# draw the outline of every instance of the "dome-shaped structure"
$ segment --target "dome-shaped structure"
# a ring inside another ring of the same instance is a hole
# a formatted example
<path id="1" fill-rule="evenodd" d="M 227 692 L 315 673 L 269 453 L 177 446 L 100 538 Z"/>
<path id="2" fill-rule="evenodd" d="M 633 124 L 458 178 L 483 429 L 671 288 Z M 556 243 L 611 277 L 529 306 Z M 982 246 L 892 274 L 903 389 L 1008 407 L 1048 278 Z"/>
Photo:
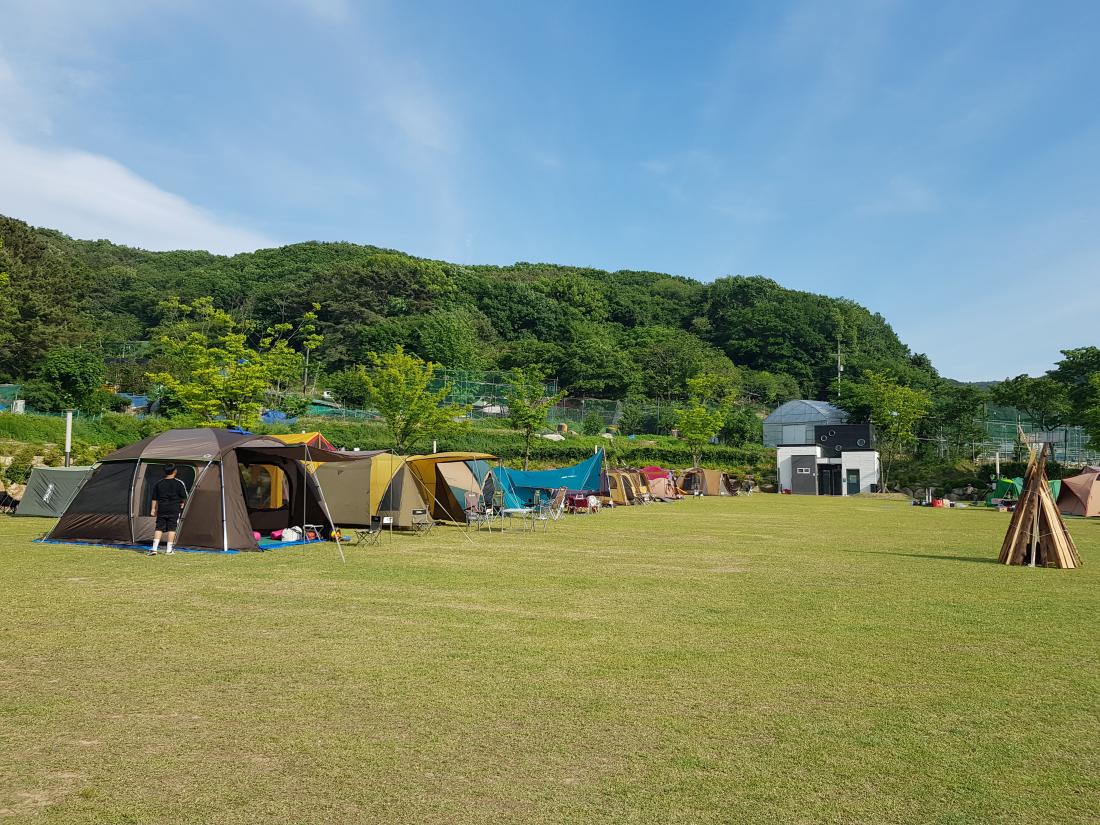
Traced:
<path id="1" fill-rule="evenodd" d="M 777 447 L 781 445 L 806 445 L 815 443 L 814 427 L 818 425 L 847 423 L 849 417 L 847 412 L 827 402 L 811 400 L 799 399 L 786 402 L 780 406 L 765 419 L 763 425 L 763 444 L 768 447 Z"/>
<path id="2" fill-rule="evenodd" d="M 168 430 L 123 448 L 105 457 L 94 469 L 46 540 L 139 547 L 153 537 L 155 520 L 151 512 L 153 486 L 164 477 L 166 464 L 174 464 L 179 478 L 189 491 L 178 525 L 179 549 L 235 551 L 261 549 L 254 535 L 312 523 L 333 530 L 331 520 L 316 478 L 303 467 L 306 461 L 350 461 L 353 457 L 303 444 L 286 444 L 275 438 L 213 428 Z"/>

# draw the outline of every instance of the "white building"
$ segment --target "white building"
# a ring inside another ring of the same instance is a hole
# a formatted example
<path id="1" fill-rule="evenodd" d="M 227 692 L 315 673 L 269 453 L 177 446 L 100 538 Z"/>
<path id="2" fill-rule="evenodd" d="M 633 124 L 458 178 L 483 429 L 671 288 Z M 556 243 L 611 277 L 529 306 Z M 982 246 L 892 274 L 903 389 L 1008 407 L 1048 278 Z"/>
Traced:
<path id="1" fill-rule="evenodd" d="M 765 431 L 765 445 L 777 447 L 777 479 L 780 490 L 803 495 L 851 495 L 878 491 L 881 473 L 880 455 L 874 448 L 874 428 L 869 424 L 850 424 L 843 421 L 811 421 L 816 417 L 840 418 L 841 410 L 821 402 L 800 401 L 790 402 L 779 409 L 772 424 L 772 432 Z"/>
<path id="2" fill-rule="evenodd" d="M 780 490 L 790 490 L 795 494 L 818 495 L 850 495 L 860 493 L 877 492 L 881 470 L 880 457 L 878 451 L 868 450 L 842 452 L 838 458 L 823 456 L 824 449 L 816 445 L 800 445 L 777 447 L 778 482 Z"/>

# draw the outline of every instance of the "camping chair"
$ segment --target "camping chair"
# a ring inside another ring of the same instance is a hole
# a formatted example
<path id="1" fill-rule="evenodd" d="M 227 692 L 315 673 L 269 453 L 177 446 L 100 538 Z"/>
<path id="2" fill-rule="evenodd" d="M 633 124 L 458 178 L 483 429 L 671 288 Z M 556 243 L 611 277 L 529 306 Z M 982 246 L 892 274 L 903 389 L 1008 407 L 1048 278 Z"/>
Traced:
<path id="1" fill-rule="evenodd" d="M 411 511 L 411 523 L 414 535 L 423 536 L 430 532 L 435 523 L 425 508 L 416 508 Z"/>
<path id="2" fill-rule="evenodd" d="M 371 516 L 371 525 L 366 528 L 351 527 L 347 528 L 337 528 L 335 535 L 337 541 L 352 546 L 358 546 L 362 544 L 372 546 L 380 545 L 382 533 L 382 518 L 378 516 Z"/>
<path id="3" fill-rule="evenodd" d="M 464 512 L 466 519 L 466 525 L 467 531 L 472 524 L 476 526 L 479 532 L 483 525 L 487 527 L 491 533 L 492 528 L 491 519 L 491 513 L 487 511 L 484 505 L 480 494 L 476 492 L 465 492 Z"/>
<path id="4" fill-rule="evenodd" d="M 565 486 L 558 488 L 547 506 L 549 517 L 555 521 L 559 520 L 564 516 L 568 490 Z"/>
<path id="5" fill-rule="evenodd" d="M 9 494 L 5 492 L 0 494 L 0 513 L 7 514 L 14 514 L 19 503 L 19 501 L 14 498 Z"/>

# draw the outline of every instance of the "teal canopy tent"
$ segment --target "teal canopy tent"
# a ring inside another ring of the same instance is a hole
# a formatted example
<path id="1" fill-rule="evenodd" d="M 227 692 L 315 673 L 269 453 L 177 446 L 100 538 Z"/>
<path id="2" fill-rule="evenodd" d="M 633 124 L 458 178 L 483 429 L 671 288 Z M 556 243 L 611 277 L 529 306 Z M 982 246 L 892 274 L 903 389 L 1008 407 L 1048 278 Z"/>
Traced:
<path id="1" fill-rule="evenodd" d="M 564 468 L 538 471 L 521 471 L 501 467 L 493 470 L 497 486 L 504 492 L 505 506 L 511 508 L 524 507 L 538 500 L 543 493 L 562 487 L 571 492 L 600 492 L 604 490 L 603 474 L 604 452 L 601 448 L 594 456 L 576 465 Z"/>

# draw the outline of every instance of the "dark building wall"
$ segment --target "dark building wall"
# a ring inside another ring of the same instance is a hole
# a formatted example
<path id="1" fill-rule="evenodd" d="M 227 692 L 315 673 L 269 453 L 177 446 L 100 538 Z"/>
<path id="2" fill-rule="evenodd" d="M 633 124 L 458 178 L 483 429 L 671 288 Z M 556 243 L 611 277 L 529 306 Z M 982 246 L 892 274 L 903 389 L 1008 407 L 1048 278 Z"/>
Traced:
<path id="1" fill-rule="evenodd" d="M 868 424 L 835 424 L 819 425 L 814 427 L 815 443 L 822 448 L 824 457 L 836 457 L 846 451 L 866 451 L 876 449 L 874 431 L 872 425 Z"/>

